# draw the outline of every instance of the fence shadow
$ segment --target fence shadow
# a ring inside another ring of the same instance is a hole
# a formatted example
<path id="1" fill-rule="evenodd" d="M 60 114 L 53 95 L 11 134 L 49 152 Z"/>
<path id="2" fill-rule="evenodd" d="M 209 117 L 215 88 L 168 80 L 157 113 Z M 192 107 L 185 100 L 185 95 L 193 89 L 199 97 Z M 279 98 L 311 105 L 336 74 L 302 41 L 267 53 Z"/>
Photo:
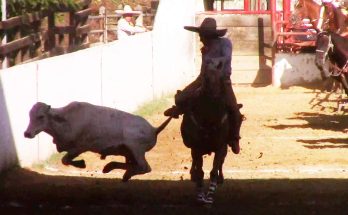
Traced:
<path id="1" fill-rule="evenodd" d="M 18 160 L 17 153 L 16 151 L 14 138 L 12 132 L 9 116 L 6 104 L 6 101 L 2 84 L 1 77 L 0 78 L 0 124 L 1 128 L 0 143 L 0 172 L 4 169 L 6 169 L 14 165 L 18 164 Z"/>
<path id="2" fill-rule="evenodd" d="M 248 179 L 244 180 L 236 179 L 227 179 L 223 185 L 217 188 L 216 201 L 211 207 L 206 207 L 196 204 L 194 200 L 194 184 L 187 180 L 176 181 L 166 180 L 132 180 L 127 183 L 122 183 L 119 179 L 103 178 L 59 176 L 50 176 L 24 169 L 17 169 L 6 173 L 0 178 L 0 210 L 14 214 L 135 214 L 345 214 L 348 208 L 348 180 L 344 179 Z"/>

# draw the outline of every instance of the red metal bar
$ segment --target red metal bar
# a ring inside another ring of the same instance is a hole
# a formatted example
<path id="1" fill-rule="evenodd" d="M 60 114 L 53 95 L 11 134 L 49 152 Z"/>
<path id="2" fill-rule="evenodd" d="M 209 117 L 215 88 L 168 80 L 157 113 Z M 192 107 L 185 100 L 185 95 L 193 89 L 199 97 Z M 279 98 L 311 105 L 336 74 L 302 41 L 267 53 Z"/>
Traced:
<path id="1" fill-rule="evenodd" d="M 225 9 L 224 11 L 211 11 L 197 12 L 197 14 L 271 14 L 271 11 L 252 11 L 234 10 Z"/>
<path id="2" fill-rule="evenodd" d="M 276 15 L 276 0 L 271 0 L 271 18 L 272 28 L 272 32 L 273 38 L 271 39 L 275 40 L 276 38 L 277 29 L 276 22 L 277 22 Z"/>
<path id="3" fill-rule="evenodd" d="M 285 21 L 288 21 L 289 20 L 290 12 L 290 0 L 283 0 L 283 17 Z"/>
<path id="4" fill-rule="evenodd" d="M 261 2 L 260 1 L 262 0 L 258 0 L 257 3 L 257 11 L 260 11 L 261 7 Z"/>
<path id="5" fill-rule="evenodd" d="M 244 11 L 249 11 L 250 9 L 249 0 L 244 0 Z"/>
<path id="6" fill-rule="evenodd" d="M 276 0 L 271 0 L 270 4 L 271 10 L 271 15 L 272 33 L 273 46 L 272 49 L 272 85 L 276 85 L 276 81 L 274 77 L 275 77 L 274 71 L 275 57 L 276 47 L 277 38 L 276 33 L 277 35 L 277 31 L 276 26 L 277 28 L 276 21 L 277 21 L 276 16 Z"/>

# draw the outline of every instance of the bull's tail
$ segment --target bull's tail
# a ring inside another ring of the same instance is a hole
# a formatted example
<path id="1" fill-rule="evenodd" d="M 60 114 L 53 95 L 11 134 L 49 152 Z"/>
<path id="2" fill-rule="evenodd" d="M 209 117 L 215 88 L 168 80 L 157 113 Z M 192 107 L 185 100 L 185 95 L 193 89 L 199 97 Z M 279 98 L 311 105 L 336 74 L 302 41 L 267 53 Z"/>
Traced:
<path id="1" fill-rule="evenodd" d="M 170 117 L 164 121 L 160 126 L 156 128 L 156 135 L 157 135 L 168 125 L 172 118 L 173 117 Z"/>

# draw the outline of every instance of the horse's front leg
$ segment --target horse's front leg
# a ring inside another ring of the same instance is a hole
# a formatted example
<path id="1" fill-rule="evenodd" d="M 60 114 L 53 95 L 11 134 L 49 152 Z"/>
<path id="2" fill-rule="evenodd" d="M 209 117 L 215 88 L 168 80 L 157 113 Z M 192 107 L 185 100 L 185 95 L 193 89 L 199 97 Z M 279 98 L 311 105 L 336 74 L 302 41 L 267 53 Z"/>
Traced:
<path id="1" fill-rule="evenodd" d="M 209 186 L 208 191 L 205 197 L 205 202 L 209 204 L 212 204 L 214 200 L 214 195 L 217 188 L 217 183 L 222 184 L 223 182 L 223 177 L 222 166 L 224 162 L 225 158 L 227 154 L 227 145 L 223 145 L 219 150 L 215 152 L 214 160 L 213 163 L 213 167 L 210 173 L 210 182 Z"/>
<path id="2" fill-rule="evenodd" d="M 342 73 L 342 75 L 341 73 L 339 77 L 341 84 L 342 82 L 342 85 L 344 89 L 346 95 L 348 95 L 348 84 L 347 79 L 344 73 Z"/>
<path id="3" fill-rule="evenodd" d="M 191 176 L 191 181 L 195 182 L 196 183 L 196 187 L 197 201 L 201 202 L 204 201 L 204 185 L 203 181 L 204 177 L 204 173 L 202 168 L 203 164 L 203 159 L 202 155 L 198 153 L 194 150 L 192 148 L 191 152 L 192 160 L 192 164 L 190 172 Z"/>

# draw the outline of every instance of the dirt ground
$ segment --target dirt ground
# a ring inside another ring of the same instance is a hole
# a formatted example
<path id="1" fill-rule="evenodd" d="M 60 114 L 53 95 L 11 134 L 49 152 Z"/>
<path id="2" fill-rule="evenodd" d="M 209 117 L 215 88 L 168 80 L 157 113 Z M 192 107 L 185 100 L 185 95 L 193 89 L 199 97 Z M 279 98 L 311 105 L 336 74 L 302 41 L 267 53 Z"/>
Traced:
<path id="1" fill-rule="evenodd" d="M 82 170 L 72 167 L 64 167 L 58 159 L 33 168 L 19 168 L 5 173 L 0 179 L 0 210 L 1 214 L 347 214 L 348 190 L 348 135 L 345 131 L 348 126 L 347 114 L 337 112 L 337 94 L 320 92 L 317 88 L 292 87 L 288 89 L 280 89 L 269 86 L 265 87 L 234 86 L 238 101 L 243 104 L 242 112 L 246 117 L 241 129 L 241 151 L 239 155 L 235 155 L 229 150 L 224 166 L 225 183 L 217 189 L 215 202 L 210 208 L 194 204 L 194 184 L 189 181 L 189 170 L 191 162 L 190 151 L 183 145 L 180 133 L 181 118 L 171 122 L 159 136 L 157 144 L 154 149 L 147 153 L 147 159 L 152 168 L 152 172 L 132 178 L 128 183 L 121 183 L 123 171 L 113 171 L 108 174 L 102 174 L 101 170 L 106 163 L 115 159 L 123 161 L 123 158 L 110 157 L 101 161 L 97 155 L 85 152 L 81 157 L 86 160 L 87 168 Z M 147 118 L 155 127 L 165 120 L 160 109 L 157 114 Z M 204 167 L 206 180 L 208 178 L 213 156 L 206 156 Z"/>

